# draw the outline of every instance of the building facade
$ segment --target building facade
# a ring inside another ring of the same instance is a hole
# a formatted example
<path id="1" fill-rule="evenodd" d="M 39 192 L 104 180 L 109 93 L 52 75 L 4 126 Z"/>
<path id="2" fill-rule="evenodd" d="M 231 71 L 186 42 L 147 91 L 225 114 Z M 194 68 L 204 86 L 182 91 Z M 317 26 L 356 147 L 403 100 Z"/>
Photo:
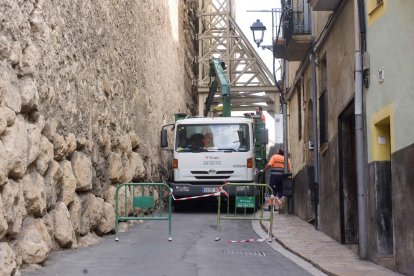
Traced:
<path id="1" fill-rule="evenodd" d="M 284 15 L 283 36 L 274 43 L 275 57 L 284 59 L 284 86 L 288 102 L 289 146 L 294 184 L 293 206 L 295 214 L 305 220 L 316 223 L 317 228 L 342 243 L 349 245 L 357 250 L 359 238 L 355 124 L 355 28 L 356 1 L 350 0 L 281 0 Z M 414 36 L 410 35 L 414 22 L 411 14 L 414 9 L 414 1 L 364 0 L 359 3 L 363 59 L 364 107 L 364 126 L 366 189 L 367 222 L 365 227 L 368 233 L 368 259 L 387 267 L 414 276 L 414 205 L 413 201 L 414 187 L 411 182 L 414 177 L 414 170 L 410 169 L 414 161 L 414 131 L 410 127 L 414 120 L 412 108 L 414 98 L 414 50 Z M 315 130 L 318 138 L 317 146 L 313 144 Z M 316 129 L 312 122 L 315 115 L 317 119 Z M 319 164 L 318 169 L 315 176 L 315 164 Z"/>
<path id="2" fill-rule="evenodd" d="M 414 22 L 412 15 L 414 8 L 414 1 L 392 0 L 366 0 L 367 33 L 367 50 L 370 62 L 366 64 L 366 68 L 370 70 L 370 77 L 366 84 L 365 94 L 367 147 L 367 183 L 369 246 L 369 258 L 408 275 L 414 275 L 414 203 L 412 199 L 414 195 L 414 172 L 412 168 L 414 163 L 414 131 L 412 127 L 414 120 L 414 113 L 412 107 L 414 103 L 414 70 L 413 66 L 414 58 L 414 37 L 412 33 Z"/>

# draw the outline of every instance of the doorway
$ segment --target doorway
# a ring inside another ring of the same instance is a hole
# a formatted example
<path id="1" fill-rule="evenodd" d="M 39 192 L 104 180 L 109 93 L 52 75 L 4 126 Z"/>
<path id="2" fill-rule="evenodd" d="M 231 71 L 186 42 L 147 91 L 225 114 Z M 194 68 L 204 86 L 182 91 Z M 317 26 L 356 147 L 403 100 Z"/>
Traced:
<path id="1" fill-rule="evenodd" d="M 352 101 L 339 116 L 338 128 L 339 138 L 339 178 L 340 215 L 341 243 L 346 244 L 354 244 L 358 243 L 358 207 L 357 188 L 356 165 L 355 131 L 354 102 Z"/>

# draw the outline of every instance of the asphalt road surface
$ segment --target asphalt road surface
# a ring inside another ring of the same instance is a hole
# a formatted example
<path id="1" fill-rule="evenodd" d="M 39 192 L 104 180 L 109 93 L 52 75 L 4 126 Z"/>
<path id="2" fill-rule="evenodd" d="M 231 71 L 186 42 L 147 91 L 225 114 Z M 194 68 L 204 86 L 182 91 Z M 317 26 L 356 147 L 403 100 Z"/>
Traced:
<path id="1" fill-rule="evenodd" d="M 167 221 L 146 221 L 142 224 L 134 225 L 129 232 L 120 233 L 119 242 L 114 242 L 114 236 L 108 236 L 102 243 L 88 248 L 60 251 L 52 254 L 41 269 L 34 272 L 23 272 L 22 275 L 115 275 L 196 276 L 228 275 L 247 276 L 258 275 L 262 276 L 277 275 L 311 275 L 299 266 L 273 249 L 265 242 L 227 244 L 226 240 L 237 240 L 259 238 L 249 221 L 222 221 L 221 241 L 215 241 L 216 233 L 216 213 L 208 209 L 177 213 L 173 213 L 173 242 L 168 241 Z"/>

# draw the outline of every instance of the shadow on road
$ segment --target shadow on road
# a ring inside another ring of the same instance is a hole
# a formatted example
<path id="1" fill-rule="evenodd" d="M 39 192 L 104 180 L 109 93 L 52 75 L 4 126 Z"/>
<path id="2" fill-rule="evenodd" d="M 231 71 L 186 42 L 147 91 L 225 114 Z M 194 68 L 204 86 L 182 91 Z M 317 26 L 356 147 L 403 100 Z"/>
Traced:
<path id="1" fill-rule="evenodd" d="M 186 213 L 190 214 L 199 213 L 217 213 L 218 204 L 216 199 L 211 199 L 205 200 L 195 199 L 197 200 L 179 201 L 175 201 L 173 204 L 173 209 L 174 213 Z"/>

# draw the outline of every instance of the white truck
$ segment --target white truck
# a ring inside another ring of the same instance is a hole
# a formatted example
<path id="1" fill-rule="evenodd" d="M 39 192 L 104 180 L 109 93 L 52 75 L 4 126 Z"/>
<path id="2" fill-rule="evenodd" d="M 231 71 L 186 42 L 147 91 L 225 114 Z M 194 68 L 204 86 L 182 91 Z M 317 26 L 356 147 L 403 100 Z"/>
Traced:
<path id="1" fill-rule="evenodd" d="M 170 184 L 174 191 L 174 195 L 179 197 L 200 195 L 217 191 L 217 187 L 225 182 L 250 183 L 254 182 L 255 178 L 255 148 L 253 136 L 254 131 L 253 124 L 253 119 L 232 117 L 222 117 L 204 118 L 190 117 L 181 120 L 177 120 L 174 127 L 175 131 L 173 155 L 173 180 Z M 164 143 L 166 140 L 166 134 L 164 134 Z M 166 142 L 161 146 L 166 147 Z"/>
<path id="2" fill-rule="evenodd" d="M 168 148 L 168 128 L 172 126 L 174 132 L 173 159 L 173 178 L 169 183 L 176 197 L 184 197 L 195 196 L 217 192 L 219 186 L 226 182 L 241 183 L 252 183 L 256 181 L 263 183 L 262 174 L 257 174 L 264 166 L 266 162 L 266 145 L 268 141 L 268 134 L 263 124 L 261 117 L 246 113 L 245 117 L 231 117 L 231 98 L 228 81 L 225 75 L 225 66 L 219 59 L 211 59 L 210 64 L 210 76 L 212 77 L 209 94 L 206 103 L 204 117 L 193 117 L 182 114 L 175 114 L 175 124 L 163 125 L 161 133 L 161 148 Z M 223 117 L 207 117 L 208 113 L 218 87 L 220 87 L 221 95 L 223 102 Z M 228 191 L 231 195 L 233 191 Z"/>

